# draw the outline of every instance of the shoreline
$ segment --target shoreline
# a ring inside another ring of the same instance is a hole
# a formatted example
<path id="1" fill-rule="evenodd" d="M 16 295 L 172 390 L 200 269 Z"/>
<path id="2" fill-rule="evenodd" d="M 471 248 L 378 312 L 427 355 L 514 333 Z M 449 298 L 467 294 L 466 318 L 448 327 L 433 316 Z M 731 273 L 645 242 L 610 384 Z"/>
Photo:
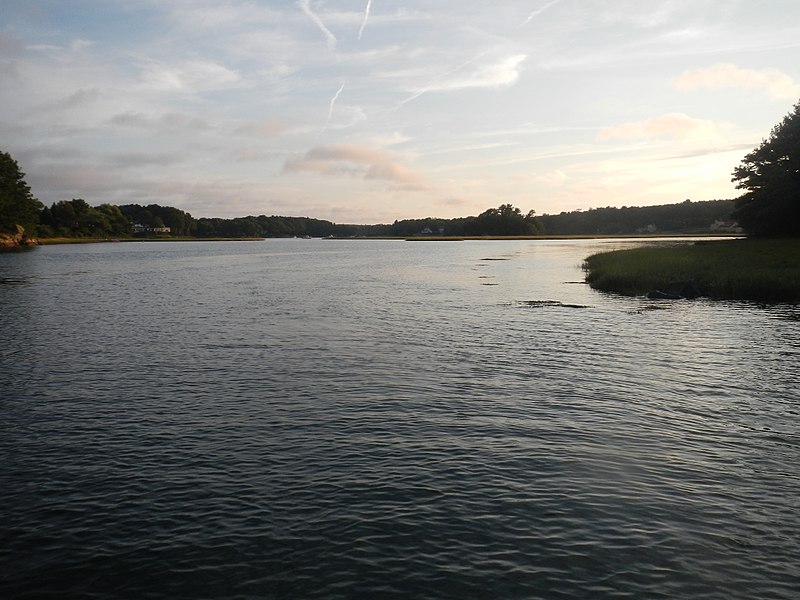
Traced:
<path id="1" fill-rule="evenodd" d="M 597 240 L 610 239 L 651 240 L 682 238 L 740 238 L 744 236 L 723 233 L 660 233 L 658 234 L 614 234 L 528 235 L 496 236 L 449 236 L 441 235 L 397 236 L 318 237 L 312 238 L 278 237 L 214 237 L 206 238 L 185 236 L 136 238 L 97 238 L 63 237 L 38 238 L 36 245 L 46 246 L 50 245 L 73 244 L 150 242 L 194 242 L 257 241 L 298 239 L 341 240 L 361 240 L 418 241 L 488 241 L 541 240 Z"/>
<path id="2" fill-rule="evenodd" d="M 84 244 L 101 243 L 161 242 L 195 242 L 236 241 L 262 241 L 266 238 L 222 238 L 218 237 L 212 238 L 178 237 L 168 238 L 80 238 L 59 237 L 55 238 L 38 238 L 38 245 Z"/>

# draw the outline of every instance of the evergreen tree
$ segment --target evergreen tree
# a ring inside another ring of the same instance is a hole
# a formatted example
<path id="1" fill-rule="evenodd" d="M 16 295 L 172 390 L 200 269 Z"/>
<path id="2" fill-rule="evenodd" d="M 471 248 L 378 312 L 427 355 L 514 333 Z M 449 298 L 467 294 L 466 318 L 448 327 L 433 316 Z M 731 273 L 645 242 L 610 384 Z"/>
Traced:
<path id="1" fill-rule="evenodd" d="M 773 128 L 768 139 L 744 158 L 741 165 L 735 169 L 732 180 L 737 183 L 737 188 L 747 190 L 737 201 L 733 216 L 745 230 L 756 235 L 775 236 L 800 236 L 800 102 L 781 122 Z"/>
<path id="2" fill-rule="evenodd" d="M 32 196 L 30 188 L 24 179 L 25 174 L 21 171 L 18 164 L 9 153 L 0 151 L 0 231 L 15 231 L 17 225 L 22 226 L 28 234 L 35 234 L 39 219 L 39 212 L 42 207 L 41 203 Z"/>

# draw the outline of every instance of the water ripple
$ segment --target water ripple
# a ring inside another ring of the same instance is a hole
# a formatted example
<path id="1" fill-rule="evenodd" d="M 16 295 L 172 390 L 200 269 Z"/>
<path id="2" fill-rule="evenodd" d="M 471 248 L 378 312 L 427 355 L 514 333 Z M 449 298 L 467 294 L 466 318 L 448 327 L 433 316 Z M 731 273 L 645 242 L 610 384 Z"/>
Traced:
<path id="1" fill-rule="evenodd" d="M 316 240 L 254 244 L 48 247 L 0 263 L 2 277 L 31 277 L 27 284 L 0 286 L 0 325 L 12 343 L 0 349 L 0 495 L 4 519 L 0 561 L 0 597 L 11 598 L 69 597 L 204 598 L 756 598 L 789 600 L 800 587 L 798 420 L 797 325 L 786 308 L 692 302 L 650 311 L 637 300 L 608 297 L 565 282 L 580 276 L 580 260 L 592 252 L 585 242 L 493 242 L 491 261 L 482 243 L 436 246 L 358 241 L 313 246 Z M 475 265 L 498 286 L 476 286 Z M 14 273 L 15 261 L 33 274 Z"/>

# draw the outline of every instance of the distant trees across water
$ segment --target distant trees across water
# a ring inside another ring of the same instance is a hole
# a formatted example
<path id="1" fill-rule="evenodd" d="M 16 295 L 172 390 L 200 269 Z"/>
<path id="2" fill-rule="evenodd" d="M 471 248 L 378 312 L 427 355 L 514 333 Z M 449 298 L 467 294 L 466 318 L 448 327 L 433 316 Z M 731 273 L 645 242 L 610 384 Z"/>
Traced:
<path id="1" fill-rule="evenodd" d="M 195 218 L 190 214 L 177 208 L 155 204 L 146 205 L 130 204 L 119 206 L 107 204 L 91 207 L 84 199 L 75 199 L 68 201 L 61 201 L 43 209 L 40 218 L 39 235 L 43 237 L 154 237 L 245 238 L 311 236 L 315 237 L 350 233 L 349 226 L 338 226 L 331 222 L 303 217 L 252 216 L 229 219 L 215 218 Z"/>
<path id="2" fill-rule="evenodd" d="M 646 207 L 601 208 L 534 217 L 533 210 L 526 215 L 509 205 L 502 205 L 497 209 L 490 209 L 478 216 L 453 219 L 437 219 L 433 218 L 396 221 L 390 226 L 374 226 L 382 229 L 372 235 L 408 237 L 423 235 L 464 236 L 525 235 L 627 235 L 665 233 L 731 233 L 740 231 L 731 220 L 731 213 L 734 207 L 734 200 L 686 201 L 680 203 Z"/>
<path id="3" fill-rule="evenodd" d="M 547 235 L 611 235 L 689 233 L 720 233 L 741 231 L 736 226 L 731 216 L 734 206 L 734 200 L 715 200 L 694 202 L 686 200 L 682 203 L 642 207 L 611 207 L 599 208 L 582 211 L 563 212 L 556 215 L 543 215 L 540 219 Z"/>
<path id="4" fill-rule="evenodd" d="M 38 226 L 33 226 L 34 217 L 28 217 L 29 231 L 36 231 L 40 237 L 86 237 L 91 238 L 170 237 L 225 238 L 299 237 L 404 237 L 433 236 L 456 237 L 484 236 L 569 235 L 624 235 L 642 233 L 707 233 L 732 231 L 730 217 L 735 203 L 731 200 L 693 202 L 647 207 L 602 208 L 549 215 L 535 216 L 534 211 L 525 213 L 510 204 L 488 209 L 479 215 L 451 219 L 431 218 L 398 220 L 390 224 L 365 225 L 339 224 L 315 218 L 259 215 L 234 218 L 195 218 L 189 213 L 170 206 L 129 204 L 118 206 L 106 203 L 94 206 L 80 198 L 55 203 L 38 211 Z"/>

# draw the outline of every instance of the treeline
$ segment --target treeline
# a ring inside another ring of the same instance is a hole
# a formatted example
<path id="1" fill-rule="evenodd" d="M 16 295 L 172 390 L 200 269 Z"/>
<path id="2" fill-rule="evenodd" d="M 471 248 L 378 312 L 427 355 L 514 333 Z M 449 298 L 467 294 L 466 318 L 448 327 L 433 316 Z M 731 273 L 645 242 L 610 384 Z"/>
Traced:
<path id="1" fill-rule="evenodd" d="M 533 210 L 524 215 L 520 209 L 510 204 L 503 204 L 496 208 L 490 208 L 477 216 L 449 219 L 428 218 L 424 219 L 411 219 L 396 221 L 391 225 L 385 226 L 385 230 L 381 235 L 401 237 L 411 237 L 417 235 L 470 236 L 502 236 L 535 235 L 544 233 L 541 222 Z"/>
<path id="2" fill-rule="evenodd" d="M 337 225 L 332 222 L 304 217 L 261 216 L 250 216 L 230 219 L 214 218 L 195 218 L 190 214 L 174 207 L 152 204 L 144 206 L 136 204 L 121 205 L 103 204 L 93 207 L 81 198 L 67 201 L 60 201 L 42 209 L 39 216 L 38 235 L 42 237 L 87 237 L 98 238 L 121 237 L 166 237 L 181 236 L 205 238 L 246 238 L 307 236 L 316 237 L 360 234 L 359 226 Z"/>
<path id="3" fill-rule="evenodd" d="M 439 219 L 431 218 L 396 221 L 392 224 L 365 225 L 337 224 L 329 221 L 303 217 L 269 216 L 249 216 L 229 219 L 217 218 L 194 218 L 191 214 L 173 207 L 154 204 L 144 206 L 136 204 L 121 205 L 103 204 L 93 207 L 81 198 L 53 203 L 50 207 L 42 208 L 39 216 L 38 233 L 41 237 L 88 237 L 95 238 L 181 236 L 205 238 L 321 237 L 364 237 L 368 236 L 407 237 L 419 235 L 473 236 L 529 235 L 542 233 L 542 227 L 533 210 L 524 215 L 520 209 L 508 204 L 489 209 L 477 216 L 452 219 Z"/>
<path id="4" fill-rule="evenodd" d="M 480 236 L 569 235 L 626 235 L 640 233 L 702 233 L 735 231 L 735 224 L 729 219 L 735 203 L 731 200 L 717 200 L 645 207 L 611 207 L 538 216 L 532 211 L 525 213 L 510 204 L 488 209 L 479 215 L 449 219 L 430 218 L 398 220 L 390 224 L 364 225 L 340 224 L 314 218 L 258 215 L 234 218 L 194 218 L 191 214 L 171 206 L 130 204 L 118 206 L 107 203 L 92 207 L 83 199 L 55 202 L 49 207 L 43 207 L 39 213 L 38 235 L 42 237 L 82 237 L 105 238 L 145 237 L 252 238 L 277 237 L 393 237 L 434 236 L 457 237 Z"/>
<path id="5" fill-rule="evenodd" d="M 446 219 L 427 218 L 396 221 L 390 226 L 380 226 L 376 235 L 408 237 L 429 234 L 449 236 L 512 235 L 624 235 L 658 233 L 706 233 L 739 231 L 731 217 L 734 206 L 734 200 L 718 200 L 694 202 L 687 200 L 681 203 L 646 207 L 601 208 L 534 217 L 533 211 L 524 216 L 511 205 L 502 205 L 497 209 L 490 209 L 477 217 Z"/>
<path id="6" fill-rule="evenodd" d="M 696 233 L 735 232 L 737 228 L 731 216 L 735 206 L 735 200 L 715 200 L 694 202 L 687 200 L 681 203 L 643 207 L 609 207 L 579 211 L 565 212 L 555 215 L 546 214 L 540 217 L 544 229 L 548 235 L 626 235 L 640 233 Z"/>

